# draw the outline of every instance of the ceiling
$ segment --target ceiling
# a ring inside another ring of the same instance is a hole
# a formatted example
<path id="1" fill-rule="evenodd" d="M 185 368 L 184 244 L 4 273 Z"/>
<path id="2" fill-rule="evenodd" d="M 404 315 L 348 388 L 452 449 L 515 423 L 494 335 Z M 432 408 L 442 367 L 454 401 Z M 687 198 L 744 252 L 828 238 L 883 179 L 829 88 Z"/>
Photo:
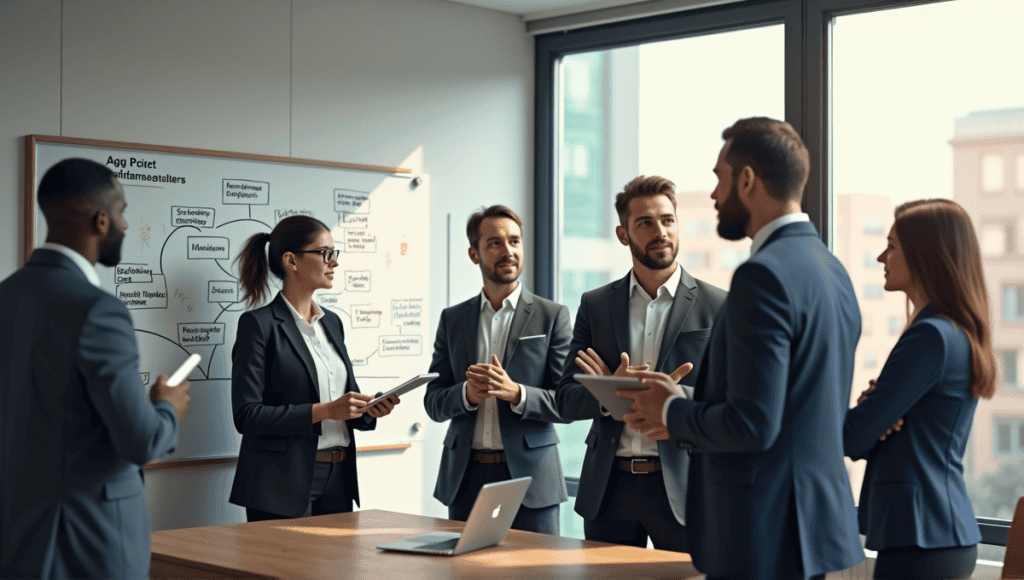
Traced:
<path id="1" fill-rule="evenodd" d="M 632 4 L 647 2 L 649 0 L 448 0 L 452 2 L 480 7 L 520 15 L 525 21 L 559 16 Z"/>

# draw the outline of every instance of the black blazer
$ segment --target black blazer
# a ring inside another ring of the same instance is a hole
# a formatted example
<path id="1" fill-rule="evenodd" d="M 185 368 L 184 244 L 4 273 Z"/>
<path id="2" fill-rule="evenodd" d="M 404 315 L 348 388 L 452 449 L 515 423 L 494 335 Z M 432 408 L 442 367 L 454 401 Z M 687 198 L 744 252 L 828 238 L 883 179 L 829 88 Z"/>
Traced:
<path id="1" fill-rule="evenodd" d="M 269 305 L 242 314 L 239 320 L 236 339 L 232 353 L 232 410 L 235 427 L 242 436 L 240 453 L 229 501 L 234 504 L 291 517 L 301 516 L 307 509 L 321 424 L 312 422 L 312 405 L 320 402 L 317 374 L 313 360 L 284 297 L 279 294 Z M 355 430 L 373 430 L 376 420 L 364 415 L 346 422 L 351 436 L 346 459 L 343 463 L 344 487 L 350 498 L 359 505 L 355 455 Z M 343 328 L 339 316 L 325 309 L 321 321 L 328 339 L 344 362 L 348 375 L 345 392 L 359 391 L 345 345 Z"/>

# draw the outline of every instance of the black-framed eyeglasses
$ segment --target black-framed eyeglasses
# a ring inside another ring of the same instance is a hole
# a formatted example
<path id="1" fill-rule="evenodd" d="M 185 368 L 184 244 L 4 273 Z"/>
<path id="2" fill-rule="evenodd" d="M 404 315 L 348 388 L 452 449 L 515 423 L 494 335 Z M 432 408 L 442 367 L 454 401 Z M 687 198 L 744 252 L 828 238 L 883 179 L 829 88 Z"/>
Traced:
<path id="1" fill-rule="evenodd" d="M 324 248 L 322 249 L 312 250 L 298 251 L 293 253 L 313 253 L 320 254 L 325 264 L 329 264 L 332 259 L 337 259 L 340 254 L 340 250 L 336 249 L 333 250 Z"/>

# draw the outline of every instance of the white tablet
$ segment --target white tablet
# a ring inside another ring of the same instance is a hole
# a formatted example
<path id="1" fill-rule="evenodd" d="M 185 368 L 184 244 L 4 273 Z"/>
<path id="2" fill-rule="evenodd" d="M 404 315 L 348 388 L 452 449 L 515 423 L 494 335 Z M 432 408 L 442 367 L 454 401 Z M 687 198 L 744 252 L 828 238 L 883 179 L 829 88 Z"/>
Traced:
<path id="1" fill-rule="evenodd" d="M 427 373 L 418 375 L 399 385 L 366 403 L 365 407 L 371 407 L 377 404 L 392 395 L 400 396 L 439 377 L 439 373 Z"/>
<path id="2" fill-rule="evenodd" d="M 632 407 L 632 401 L 618 396 L 614 393 L 618 388 L 640 390 L 648 388 L 643 386 L 638 378 L 632 377 L 600 376 L 594 376 L 583 374 L 575 374 L 574 379 L 582 384 L 604 407 L 614 419 L 622 421 L 624 415 L 630 412 Z"/>

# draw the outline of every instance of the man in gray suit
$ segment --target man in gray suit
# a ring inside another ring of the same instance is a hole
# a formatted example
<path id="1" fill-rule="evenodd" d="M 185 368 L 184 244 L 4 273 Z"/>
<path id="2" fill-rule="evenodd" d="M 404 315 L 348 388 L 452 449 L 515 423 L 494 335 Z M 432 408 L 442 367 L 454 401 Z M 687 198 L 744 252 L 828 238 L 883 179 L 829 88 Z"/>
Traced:
<path id="1" fill-rule="evenodd" d="M 564 420 L 594 419 L 586 441 L 587 446 L 575 509 L 583 518 L 586 539 L 645 547 L 649 537 L 657 549 L 688 551 L 684 524 L 688 452 L 648 437 L 609 416 L 587 390 L 572 377 L 577 374 L 629 376 L 649 368 L 670 372 L 676 384 L 703 356 L 714 317 L 725 298 L 725 291 L 692 277 L 677 264 L 678 232 L 674 184 L 659 176 L 640 176 L 629 183 L 616 197 L 615 207 L 621 223 L 615 229 L 619 242 L 631 249 L 633 269 L 623 278 L 582 295 L 570 348 L 576 363 L 567 365 L 556 394 L 558 411 Z M 692 393 L 692 387 L 678 387 L 679 394 Z"/>
<path id="2" fill-rule="evenodd" d="M 472 215 L 467 225 L 470 259 L 482 269 L 483 289 L 479 295 L 443 311 L 438 328 L 430 371 L 440 375 L 428 385 L 424 400 L 428 415 L 437 422 L 451 421 L 446 437 L 434 496 L 449 508 L 449 519 L 465 521 L 481 487 L 487 483 L 532 475 L 533 481 L 511 527 L 553 535 L 559 532 L 559 504 L 568 497 L 557 447 L 559 440 L 550 421 L 559 421 L 552 394 L 566 360 L 571 334 L 567 307 L 531 294 L 518 280 L 523 262 L 522 220 L 510 209 L 497 204 Z"/>
<path id="3" fill-rule="evenodd" d="M 0 438 L 0 578 L 53 577 L 147 577 L 150 557 L 150 526 L 141 465 L 173 449 L 189 401 L 187 381 L 172 389 L 161 375 L 147 397 L 140 379 L 137 347 L 129 311 L 120 300 L 100 288 L 94 264 L 117 265 L 126 224 L 123 214 L 126 204 L 123 190 L 109 168 L 85 159 L 67 159 L 50 168 L 39 185 L 38 200 L 48 225 L 47 243 L 34 251 L 24 267 L 0 283 L 0 319 L 6 321 L 0 336 L 0 389 L 3 399 Z"/>

